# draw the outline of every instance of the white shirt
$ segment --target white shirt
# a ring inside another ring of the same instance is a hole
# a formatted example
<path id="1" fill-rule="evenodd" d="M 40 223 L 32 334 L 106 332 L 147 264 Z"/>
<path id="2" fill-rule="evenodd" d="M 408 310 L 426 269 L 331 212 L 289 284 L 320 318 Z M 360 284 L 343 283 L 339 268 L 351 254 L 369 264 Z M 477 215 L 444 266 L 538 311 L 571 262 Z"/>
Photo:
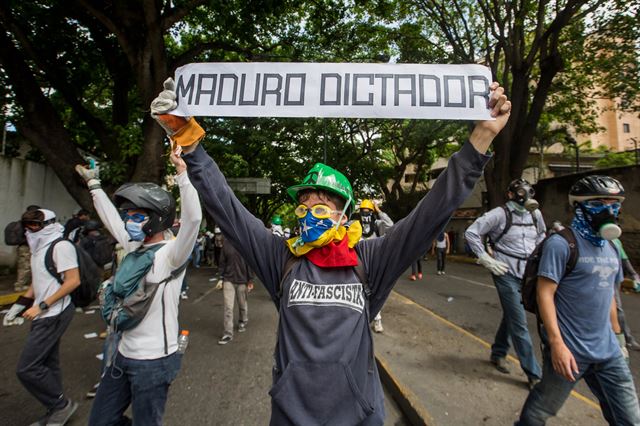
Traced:
<path id="1" fill-rule="evenodd" d="M 39 249 L 31 255 L 31 263 L 32 283 L 34 294 L 34 306 L 38 306 L 43 301 L 52 295 L 60 289 L 61 285 L 47 270 L 45 264 L 45 257 L 51 242 Z M 63 272 L 71 269 L 78 268 L 77 254 L 74 246 L 70 241 L 66 240 L 56 244 L 53 250 L 53 260 L 57 270 L 64 277 Z M 71 297 L 68 295 L 53 303 L 47 310 L 40 314 L 36 320 L 59 315 L 71 302 Z"/>
<path id="2" fill-rule="evenodd" d="M 531 212 L 519 212 L 506 205 L 511 212 L 512 225 L 508 232 L 497 242 L 497 249 L 521 258 L 527 258 L 545 237 L 546 227 L 541 213 L 538 209 L 533 212 L 536 216 L 537 224 L 537 229 L 532 226 L 518 226 L 518 224 L 533 224 Z M 496 207 L 478 218 L 465 232 L 465 237 L 472 251 L 478 256 L 485 252 L 483 240 L 486 234 L 494 241 L 501 234 L 506 224 L 506 216 L 502 207 Z M 518 278 L 522 278 L 526 262 L 515 257 L 508 256 L 494 249 L 494 258 L 508 265 L 510 274 Z"/>
<path id="3" fill-rule="evenodd" d="M 178 277 L 159 287 L 155 295 L 148 312 L 138 326 L 130 330 L 124 331 L 118 348 L 120 353 L 127 358 L 142 360 L 162 358 L 177 351 L 177 340 L 179 331 L 178 318 L 178 310 L 180 291 L 185 272 L 183 271 Z M 175 177 L 180 189 L 181 211 L 182 212 L 180 231 L 174 240 L 166 240 L 158 244 L 165 244 L 155 254 L 154 262 L 146 277 L 147 282 L 159 282 L 168 277 L 173 270 L 177 269 L 188 260 L 196 241 L 202 217 L 201 207 L 197 193 L 185 172 Z M 114 238 L 120 243 L 126 253 L 132 252 L 141 246 L 141 242 L 131 241 L 124 224 L 116 208 L 102 189 L 96 189 L 91 191 L 97 213 Z M 168 347 L 165 354 L 162 307 L 163 288 L 164 286 L 164 318 Z"/>

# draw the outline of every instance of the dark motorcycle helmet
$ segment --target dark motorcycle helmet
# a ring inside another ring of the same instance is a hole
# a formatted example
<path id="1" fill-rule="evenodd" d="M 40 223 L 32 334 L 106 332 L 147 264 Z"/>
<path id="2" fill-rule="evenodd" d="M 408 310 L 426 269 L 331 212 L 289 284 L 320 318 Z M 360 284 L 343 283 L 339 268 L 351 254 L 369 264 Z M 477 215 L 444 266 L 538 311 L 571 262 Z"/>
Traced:
<path id="1" fill-rule="evenodd" d="M 569 202 L 574 208 L 577 203 L 594 199 L 615 199 L 621 202 L 625 200 L 625 192 L 623 187 L 619 181 L 611 177 L 602 175 L 591 175 L 578 180 L 571 188 L 569 192 Z"/>
<path id="2" fill-rule="evenodd" d="M 152 236 L 156 234 L 172 227 L 176 214 L 176 202 L 173 196 L 168 192 L 156 184 L 152 183 L 128 183 L 121 186 L 114 194 L 114 201 L 117 208 L 121 210 L 138 209 L 143 209 L 149 214 L 149 220 L 142 229 L 146 236 Z"/>

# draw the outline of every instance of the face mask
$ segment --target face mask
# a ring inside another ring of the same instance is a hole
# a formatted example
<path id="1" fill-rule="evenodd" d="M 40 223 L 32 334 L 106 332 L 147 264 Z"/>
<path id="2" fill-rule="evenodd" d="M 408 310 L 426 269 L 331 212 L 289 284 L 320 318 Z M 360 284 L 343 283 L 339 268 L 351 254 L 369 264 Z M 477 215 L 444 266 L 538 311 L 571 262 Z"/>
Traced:
<path id="1" fill-rule="evenodd" d="M 617 218 L 619 213 L 620 205 L 619 203 L 596 205 L 587 202 L 580 204 L 586 213 L 587 219 L 593 230 L 595 232 L 602 238 L 606 240 L 612 240 L 620 237 L 622 232 L 620 227 L 617 224 Z"/>
<path id="2" fill-rule="evenodd" d="M 298 219 L 301 230 L 300 238 L 306 243 L 310 243 L 317 240 L 327 231 L 333 228 L 335 224 L 333 220 L 329 218 L 320 219 L 315 217 L 309 210 L 305 216 L 305 217 Z"/>
<path id="3" fill-rule="evenodd" d="M 143 230 L 144 223 L 139 223 L 131 221 L 126 221 L 125 228 L 130 237 L 132 241 L 143 241 L 146 236 Z"/>

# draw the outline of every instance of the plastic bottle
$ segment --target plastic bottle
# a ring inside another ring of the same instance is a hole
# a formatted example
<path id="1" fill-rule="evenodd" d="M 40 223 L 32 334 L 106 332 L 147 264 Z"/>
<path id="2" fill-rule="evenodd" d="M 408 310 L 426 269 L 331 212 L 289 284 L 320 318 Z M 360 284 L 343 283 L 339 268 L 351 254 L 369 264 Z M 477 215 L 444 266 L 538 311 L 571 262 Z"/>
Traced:
<path id="1" fill-rule="evenodd" d="M 178 348 L 177 352 L 181 354 L 184 354 L 187 348 L 189 340 L 189 331 L 187 330 L 182 330 L 180 335 L 178 338 Z"/>

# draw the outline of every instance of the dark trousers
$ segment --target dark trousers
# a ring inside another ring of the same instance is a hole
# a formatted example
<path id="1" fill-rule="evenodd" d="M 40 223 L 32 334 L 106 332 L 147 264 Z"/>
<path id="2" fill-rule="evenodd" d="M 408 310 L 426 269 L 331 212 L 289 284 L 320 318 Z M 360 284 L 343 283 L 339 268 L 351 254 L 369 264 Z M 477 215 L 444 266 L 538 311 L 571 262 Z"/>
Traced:
<path id="1" fill-rule="evenodd" d="M 444 271 L 445 269 L 446 249 L 447 248 L 436 248 L 437 262 L 437 271 Z"/>
<path id="2" fill-rule="evenodd" d="M 422 272 L 421 260 L 419 259 L 412 263 L 412 275 L 415 275 Z"/>
<path id="3" fill-rule="evenodd" d="M 117 353 L 113 364 L 105 369 L 100 382 L 89 420 L 89 426 L 125 425 L 130 424 L 130 420 L 123 414 L 131 404 L 134 425 L 161 425 L 164 412 L 170 384 L 178 374 L 181 364 L 182 354 L 175 353 L 162 358 L 150 360 L 138 360 L 127 358 Z"/>
<path id="4" fill-rule="evenodd" d="M 67 402 L 63 396 L 62 376 L 59 353 L 60 340 L 72 319 L 74 311 L 74 307 L 72 303 L 59 315 L 35 320 L 31 323 L 31 328 L 17 366 L 17 375 L 24 387 L 50 411 L 63 408 Z"/>

